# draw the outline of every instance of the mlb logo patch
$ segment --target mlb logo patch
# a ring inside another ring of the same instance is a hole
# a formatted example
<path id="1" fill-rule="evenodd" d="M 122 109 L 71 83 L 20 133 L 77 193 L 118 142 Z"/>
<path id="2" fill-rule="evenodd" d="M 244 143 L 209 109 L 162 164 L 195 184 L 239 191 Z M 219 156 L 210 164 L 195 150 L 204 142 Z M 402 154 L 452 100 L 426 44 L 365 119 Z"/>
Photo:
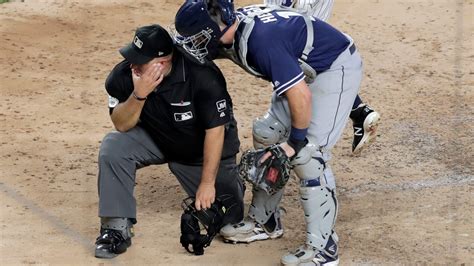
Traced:
<path id="1" fill-rule="evenodd" d="M 143 41 L 142 41 L 137 37 L 139 36 L 135 36 L 134 41 L 134 43 L 137 47 L 141 49 L 143 45 Z"/>
<path id="2" fill-rule="evenodd" d="M 192 119 L 193 117 L 193 113 L 190 111 L 183 113 L 174 113 L 174 117 L 176 122 L 180 122 Z"/>
<path id="3" fill-rule="evenodd" d="M 226 100 L 221 100 L 217 102 L 216 101 L 217 111 L 220 112 L 224 112 L 222 111 L 226 110 Z"/>

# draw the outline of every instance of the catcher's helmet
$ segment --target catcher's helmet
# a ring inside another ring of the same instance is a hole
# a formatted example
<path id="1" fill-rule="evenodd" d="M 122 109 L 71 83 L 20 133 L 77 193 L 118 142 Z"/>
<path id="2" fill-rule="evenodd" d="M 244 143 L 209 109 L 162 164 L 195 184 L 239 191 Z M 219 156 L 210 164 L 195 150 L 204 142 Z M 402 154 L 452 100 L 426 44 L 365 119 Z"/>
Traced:
<path id="1" fill-rule="evenodd" d="M 234 23 L 236 18 L 234 10 L 233 0 L 187 0 L 180 8 L 177 13 L 175 19 L 175 27 L 178 33 L 175 37 L 175 41 L 185 49 L 189 53 L 202 62 L 206 58 L 212 60 L 216 58 L 218 54 L 219 40 L 229 27 Z M 220 22 L 226 26 L 222 31 L 220 28 Z"/>

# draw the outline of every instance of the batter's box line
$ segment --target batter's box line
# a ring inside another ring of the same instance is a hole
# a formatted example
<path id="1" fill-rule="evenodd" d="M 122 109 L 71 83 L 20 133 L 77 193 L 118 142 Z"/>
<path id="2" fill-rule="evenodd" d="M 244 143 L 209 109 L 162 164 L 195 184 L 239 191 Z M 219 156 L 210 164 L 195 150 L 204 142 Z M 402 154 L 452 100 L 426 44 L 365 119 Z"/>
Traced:
<path id="1" fill-rule="evenodd" d="M 95 246 L 92 244 L 93 240 L 89 239 L 76 230 L 73 229 L 66 225 L 62 220 L 46 211 L 31 200 L 27 198 L 4 183 L 0 181 L 0 190 L 6 195 L 21 205 L 28 208 L 34 214 L 44 220 L 48 222 L 55 228 L 60 231 L 65 235 L 69 237 L 76 242 L 82 245 L 86 250 L 90 250 L 91 256 Z M 109 261 L 116 265 L 120 265 L 122 264 L 115 258 Z"/>

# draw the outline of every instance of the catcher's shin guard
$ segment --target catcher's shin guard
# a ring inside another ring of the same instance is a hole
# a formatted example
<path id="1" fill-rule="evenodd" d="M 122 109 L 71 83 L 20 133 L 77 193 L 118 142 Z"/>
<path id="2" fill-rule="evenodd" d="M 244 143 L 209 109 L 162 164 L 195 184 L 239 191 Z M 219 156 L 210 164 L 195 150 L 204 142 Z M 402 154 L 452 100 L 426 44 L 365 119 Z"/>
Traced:
<path id="1" fill-rule="evenodd" d="M 307 244 L 321 251 L 326 245 L 335 223 L 337 212 L 337 200 L 334 191 L 327 185 L 322 177 L 325 169 L 325 161 L 317 155 L 320 155 L 316 145 L 309 143 L 300 151 L 292 162 L 295 172 L 300 179 L 300 191 L 301 201 L 305 215 L 307 231 Z"/>
<path id="2" fill-rule="evenodd" d="M 253 192 L 252 202 L 249 208 L 249 216 L 255 220 L 255 221 L 261 225 L 265 225 L 273 215 L 273 218 L 278 219 L 274 216 L 279 214 L 279 204 L 281 200 L 283 195 L 284 189 L 282 189 L 273 194 L 269 194 L 265 191 L 261 189 L 255 188 L 254 187 Z"/>
<path id="3" fill-rule="evenodd" d="M 300 187 L 300 191 L 301 201 L 305 215 L 307 237 L 306 244 L 314 247 L 319 250 L 324 249 L 330 236 L 332 233 L 336 219 L 338 206 L 336 197 L 334 191 L 325 186 L 320 184 L 314 180 L 312 186 L 304 186 Z"/>

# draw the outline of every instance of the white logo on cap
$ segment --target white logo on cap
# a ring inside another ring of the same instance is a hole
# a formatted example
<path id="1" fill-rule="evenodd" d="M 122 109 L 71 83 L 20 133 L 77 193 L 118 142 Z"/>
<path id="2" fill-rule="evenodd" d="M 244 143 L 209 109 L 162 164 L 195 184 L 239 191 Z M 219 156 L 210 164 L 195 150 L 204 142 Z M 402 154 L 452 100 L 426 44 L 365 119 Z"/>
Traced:
<path id="1" fill-rule="evenodd" d="M 160 51 L 158 52 L 158 56 L 160 56 L 164 54 L 164 52 Z"/>
<path id="2" fill-rule="evenodd" d="M 134 44 L 139 48 L 141 49 L 143 45 L 143 42 L 137 37 L 139 36 L 135 36 L 134 40 Z"/>

